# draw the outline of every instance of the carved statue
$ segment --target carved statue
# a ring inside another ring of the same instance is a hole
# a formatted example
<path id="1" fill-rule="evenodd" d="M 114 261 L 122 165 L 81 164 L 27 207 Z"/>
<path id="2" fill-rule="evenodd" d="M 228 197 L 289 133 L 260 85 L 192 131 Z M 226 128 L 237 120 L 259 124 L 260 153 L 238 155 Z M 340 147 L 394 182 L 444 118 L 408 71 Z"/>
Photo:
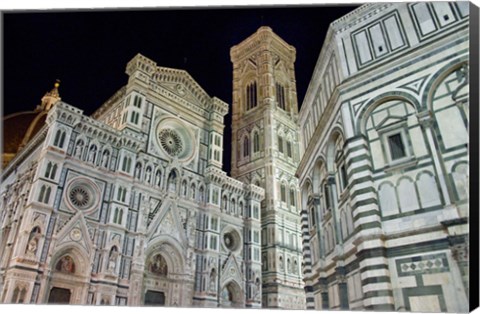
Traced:
<path id="1" fill-rule="evenodd" d="M 75 157 L 77 158 L 81 158 L 81 154 L 83 147 L 83 143 L 84 142 L 80 141 L 78 142 L 77 143 L 77 144 L 75 148 Z"/>
<path id="2" fill-rule="evenodd" d="M 111 252 L 110 253 L 108 265 L 108 270 L 112 272 L 114 272 L 115 271 L 116 263 L 118 255 L 118 250 L 117 252 L 116 248 L 112 248 Z"/>
<path id="3" fill-rule="evenodd" d="M 37 240 L 34 238 L 32 238 L 29 242 L 27 246 L 27 253 L 33 255 L 35 255 L 37 250 Z"/>
<path id="4" fill-rule="evenodd" d="M 209 289 L 210 291 L 215 292 L 216 290 L 216 269 L 214 268 L 213 267 L 210 274 Z"/>
<path id="5" fill-rule="evenodd" d="M 102 167 L 103 167 L 107 168 L 108 166 L 108 159 L 109 155 L 108 151 L 104 151 L 102 158 Z"/>

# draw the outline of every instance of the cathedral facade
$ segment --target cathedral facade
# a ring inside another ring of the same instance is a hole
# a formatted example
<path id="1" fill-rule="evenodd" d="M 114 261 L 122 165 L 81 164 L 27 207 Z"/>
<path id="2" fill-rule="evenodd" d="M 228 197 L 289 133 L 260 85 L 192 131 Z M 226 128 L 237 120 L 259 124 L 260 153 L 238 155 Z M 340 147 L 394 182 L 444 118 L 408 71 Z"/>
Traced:
<path id="1" fill-rule="evenodd" d="M 187 72 L 158 66 L 151 60 L 138 54 L 127 65 L 128 82 L 90 117 L 83 114 L 82 110 L 61 101 L 56 83 L 54 90 L 46 94 L 35 111 L 15 114 L 4 118 L 6 140 L 4 159 L 8 163 L 3 170 L 1 188 L 0 287 L 2 303 L 55 303 L 109 305 L 151 305 L 217 307 L 260 307 L 262 290 L 260 208 L 265 191 L 257 186 L 230 178 L 221 170 L 222 164 L 224 118 L 229 106 L 217 98 L 209 97 Z"/>
<path id="2" fill-rule="evenodd" d="M 299 115 L 301 134 L 301 159 L 297 172 L 300 181 L 304 248 L 304 276 L 308 309 L 369 310 L 431 312 L 468 312 L 469 270 L 468 230 L 469 98 L 469 2 L 419 2 L 368 4 L 333 22 L 328 31 Z"/>

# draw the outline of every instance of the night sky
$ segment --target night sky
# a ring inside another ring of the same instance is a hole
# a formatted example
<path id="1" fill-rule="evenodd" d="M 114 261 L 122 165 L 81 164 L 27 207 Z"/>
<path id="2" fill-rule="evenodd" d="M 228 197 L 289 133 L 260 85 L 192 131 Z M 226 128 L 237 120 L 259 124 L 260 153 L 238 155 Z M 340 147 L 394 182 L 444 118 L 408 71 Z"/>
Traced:
<path id="1" fill-rule="evenodd" d="M 358 6 L 317 6 L 264 7 L 260 8 L 244 7 L 232 9 L 211 8 L 155 10 L 54 11 L 9 12 L 3 14 L 3 114 L 34 109 L 44 94 L 52 88 L 56 79 L 61 79 L 60 92 L 63 101 L 84 110 L 85 114 L 89 115 L 126 83 L 128 77 L 125 73 L 126 63 L 139 52 L 162 66 L 186 70 L 210 96 L 215 96 L 230 104 L 232 97 L 232 65 L 230 61 L 230 48 L 254 33 L 261 26 L 270 26 L 276 34 L 295 47 L 297 52 L 295 66 L 299 107 L 302 102 L 329 25 L 334 20 L 353 10 Z M 224 168 L 229 173 L 230 163 L 230 153 L 229 140 L 231 119 L 229 114 L 226 118 Z"/>

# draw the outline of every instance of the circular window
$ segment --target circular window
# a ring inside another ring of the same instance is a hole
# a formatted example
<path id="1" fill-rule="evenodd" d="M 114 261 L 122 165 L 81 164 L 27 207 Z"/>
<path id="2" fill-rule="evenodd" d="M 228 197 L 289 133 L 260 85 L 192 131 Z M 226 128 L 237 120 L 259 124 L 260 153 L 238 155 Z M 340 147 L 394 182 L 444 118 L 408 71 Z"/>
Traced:
<path id="1" fill-rule="evenodd" d="M 195 155 L 196 147 L 195 143 L 196 143 L 195 135 L 191 127 L 187 126 L 183 122 L 176 118 L 170 117 L 160 117 L 161 120 L 157 122 L 156 131 L 155 135 L 157 144 L 160 150 L 165 154 L 170 157 L 178 159 L 179 161 L 186 162 L 192 159 Z"/>
<path id="2" fill-rule="evenodd" d="M 163 129 L 159 132 L 158 136 L 163 149 L 170 155 L 173 156 L 177 156 L 182 152 L 183 148 L 183 144 L 182 140 L 180 136 L 175 130 L 171 129 Z"/>
<path id="3" fill-rule="evenodd" d="M 231 229 L 223 233 L 223 243 L 226 249 L 230 251 L 238 251 L 240 247 L 241 239 L 240 234 L 235 230 Z"/>
<path id="4" fill-rule="evenodd" d="M 71 203 L 77 207 L 84 209 L 84 208 L 88 207 L 89 203 L 91 199 L 91 196 L 87 190 L 81 186 L 78 186 L 73 188 L 70 192 L 69 196 Z"/>
<path id="5" fill-rule="evenodd" d="M 78 210 L 88 211 L 94 208 L 98 202 L 98 197 L 96 197 L 99 193 L 98 189 L 95 183 L 91 181 L 84 178 L 77 178 L 71 181 L 66 190 L 66 199 L 68 204 L 72 207 Z"/>
<path id="6" fill-rule="evenodd" d="M 226 247 L 231 250 L 234 246 L 234 241 L 233 237 L 230 233 L 226 233 L 225 235 L 224 233 L 224 242 Z"/>

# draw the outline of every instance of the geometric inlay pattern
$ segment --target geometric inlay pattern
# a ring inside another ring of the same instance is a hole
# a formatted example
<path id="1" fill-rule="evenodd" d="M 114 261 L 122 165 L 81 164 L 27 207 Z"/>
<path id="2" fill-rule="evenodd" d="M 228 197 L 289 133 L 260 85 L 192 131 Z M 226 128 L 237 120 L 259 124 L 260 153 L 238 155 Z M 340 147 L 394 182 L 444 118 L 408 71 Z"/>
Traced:
<path id="1" fill-rule="evenodd" d="M 447 257 L 445 253 L 444 253 L 430 255 L 418 256 L 396 260 L 397 272 L 399 276 L 409 276 L 421 274 L 427 274 L 445 272 L 449 272 L 449 267 Z"/>

